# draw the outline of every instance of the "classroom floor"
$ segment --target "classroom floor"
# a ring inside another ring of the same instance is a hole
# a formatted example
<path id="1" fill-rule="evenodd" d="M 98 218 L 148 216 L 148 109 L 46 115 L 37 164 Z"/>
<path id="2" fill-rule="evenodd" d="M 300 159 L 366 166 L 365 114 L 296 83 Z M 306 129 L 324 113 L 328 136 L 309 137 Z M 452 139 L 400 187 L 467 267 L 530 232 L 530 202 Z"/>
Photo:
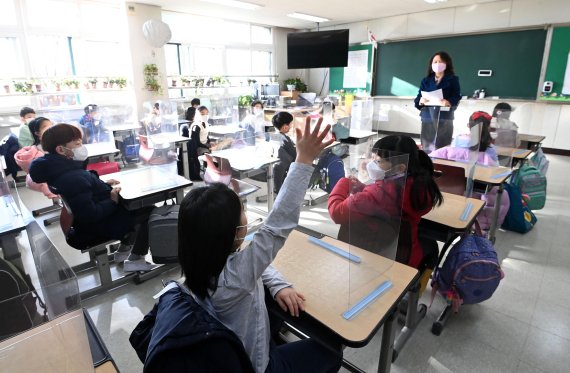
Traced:
<path id="1" fill-rule="evenodd" d="M 534 230 L 524 235 L 502 231 L 498 232 L 496 247 L 506 276 L 493 298 L 481 304 L 462 307 L 459 314 L 453 315 L 440 336 L 435 336 L 430 333 L 431 324 L 445 304 L 441 297 L 436 297 L 432 306 L 392 368 L 392 372 L 502 372 L 566 372 L 570 364 L 570 287 L 562 285 L 570 283 L 570 252 L 567 238 L 570 225 L 570 194 L 566 188 L 570 183 L 570 157 L 549 155 L 550 167 L 548 174 L 548 197 L 545 209 L 536 212 L 538 222 Z M 152 296 L 162 288 L 161 279 L 179 279 L 179 270 L 174 269 L 139 285 L 132 283 L 83 302 L 122 373 L 142 372 L 142 366 L 127 339 L 134 327 L 152 307 L 154 303 Z M 304 207 L 300 225 L 334 236 L 338 229 L 329 220 L 326 203 Z M 360 349 L 345 349 L 345 357 L 367 372 L 375 371 L 378 359 L 380 331 L 367 347 Z M 81 254 L 65 244 L 58 224 L 46 228 L 47 233 L 71 266 L 86 260 L 86 254 Z M 22 188 L 20 194 L 27 207 L 32 210 L 47 205 L 45 198 L 39 194 Z M 266 210 L 266 203 L 256 204 L 253 198 L 248 198 L 250 219 L 255 216 L 255 207 Z M 421 301 L 429 305 L 429 287 Z M 83 277 L 81 285 L 93 280 Z"/>

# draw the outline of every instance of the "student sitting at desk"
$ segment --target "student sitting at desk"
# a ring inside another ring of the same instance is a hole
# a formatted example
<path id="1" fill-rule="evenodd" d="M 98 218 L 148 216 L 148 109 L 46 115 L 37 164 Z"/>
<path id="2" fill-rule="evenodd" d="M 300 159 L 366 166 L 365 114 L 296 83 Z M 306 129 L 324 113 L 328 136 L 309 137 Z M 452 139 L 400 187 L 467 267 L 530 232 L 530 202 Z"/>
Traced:
<path id="1" fill-rule="evenodd" d="M 482 165 L 491 166 L 496 166 L 498 161 L 496 150 L 492 145 L 492 138 L 489 129 L 491 120 L 491 116 L 487 113 L 482 111 L 476 111 L 469 117 L 468 128 L 474 132 L 475 136 L 479 137 L 478 141 L 474 140 L 470 134 L 459 135 L 453 141 L 451 145 L 435 150 L 430 153 L 430 157 L 454 160 L 459 161 L 469 161 L 470 155 L 472 151 L 479 151 L 478 156 L 477 163 Z"/>
<path id="2" fill-rule="evenodd" d="M 490 123 L 490 130 L 494 140 L 494 142 L 497 146 L 501 146 L 515 148 L 519 146 L 520 142 L 517 137 L 518 133 L 518 127 L 514 122 L 510 120 L 510 115 L 513 110 L 510 104 L 503 102 L 497 104 L 493 110 L 492 119 Z"/>
<path id="3" fill-rule="evenodd" d="M 20 149 L 14 156 L 14 158 L 19 167 L 27 173 L 26 180 L 26 186 L 32 190 L 42 192 L 47 198 L 54 199 L 58 198 L 58 196 L 51 192 L 47 184 L 45 183 L 35 183 L 31 178 L 29 174 L 29 167 L 34 159 L 44 156 L 41 146 L 41 139 L 45 131 L 52 126 L 52 122 L 48 119 L 44 117 L 39 117 L 32 120 L 28 125 L 28 127 L 34 138 L 34 143 L 30 146 L 26 146 Z"/>
<path id="4" fill-rule="evenodd" d="M 200 106 L 197 110 L 194 120 L 190 127 L 190 140 L 188 145 L 189 167 L 190 179 L 193 181 L 201 181 L 199 156 L 204 154 L 210 152 L 211 147 L 208 128 L 209 112 L 208 108 L 204 106 Z"/>
<path id="5" fill-rule="evenodd" d="M 433 164 L 425 152 L 418 150 L 416 143 L 411 137 L 400 135 L 391 135 L 383 138 L 374 145 L 375 158 L 370 161 L 367 166 L 372 183 L 366 186 L 354 177 L 340 179 L 331 193 L 328 202 L 328 210 L 333 221 L 341 226 L 338 239 L 368 250 L 372 250 L 388 240 L 388 232 L 383 230 L 391 227 L 383 223 L 383 219 L 373 217 L 385 216 L 387 222 L 392 217 L 399 219 L 402 208 L 401 222 L 394 222 L 400 224 L 397 249 L 396 260 L 415 268 L 432 268 L 437 258 L 437 251 L 433 252 L 433 244 L 423 245 L 418 235 L 418 226 L 422 216 L 426 214 L 434 207 L 442 203 L 443 197 L 433 178 L 434 172 Z M 391 164 L 388 160 L 389 152 L 409 155 L 408 164 Z M 407 178 L 402 177 L 402 173 L 407 173 Z M 428 273 L 425 282 L 430 277 Z"/>
<path id="6" fill-rule="evenodd" d="M 18 141 L 20 148 L 27 146 L 31 146 L 33 144 L 34 140 L 33 136 L 28 126 L 31 121 L 36 117 L 36 112 L 31 108 L 27 107 L 23 107 L 20 111 L 19 116 L 20 114 L 20 119 L 22 123 L 19 128 Z"/>
<path id="7" fill-rule="evenodd" d="M 455 146 L 450 146 L 438 149 L 430 153 L 430 157 L 459 161 L 469 161 L 471 151 L 478 151 L 477 164 L 487 166 L 498 166 L 498 161 L 496 151 L 492 146 L 492 141 L 489 129 L 491 121 L 491 117 L 488 113 L 479 111 L 472 114 L 469 120 L 469 128 L 475 128 L 480 127 L 481 129 L 479 142 L 469 147 L 470 139 L 468 135 L 461 136 L 461 138 L 454 141 Z M 498 191 L 497 188 L 492 188 L 485 194 L 474 193 L 473 197 L 483 199 L 486 203 L 484 208 L 477 217 L 480 226 L 483 231 L 489 230 L 493 219 L 495 207 L 495 203 Z M 501 226 L 508 211 L 510 206 L 510 201 L 507 193 L 502 193 L 501 204 L 497 221 L 497 226 Z M 479 135 L 478 131 L 475 132 Z"/>
<path id="8" fill-rule="evenodd" d="M 275 193 L 278 193 L 286 177 L 291 164 L 293 163 L 297 156 L 295 145 L 291 139 L 287 134 L 289 131 L 294 118 L 289 112 L 279 112 L 273 116 L 272 121 L 273 126 L 277 129 L 280 135 L 280 146 L 278 150 L 278 154 L 279 162 L 274 167 L 274 179 Z"/>
<path id="9" fill-rule="evenodd" d="M 85 136 L 83 140 L 86 144 L 96 143 L 103 142 L 108 140 L 107 135 L 103 126 L 102 118 L 97 105 L 93 104 L 85 106 L 84 110 L 85 114 L 81 118 L 79 122 Z"/>
<path id="10" fill-rule="evenodd" d="M 191 339 L 176 338 L 181 334 L 195 336 L 198 326 L 192 316 L 205 311 L 237 335 L 257 373 L 288 372 L 338 372 L 342 356 L 340 346 L 337 354 L 312 339 L 308 339 L 276 346 L 271 339 L 270 321 L 264 293 L 264 285 L 283 310 L 297 317 L 304 309 L 304 296 L 296 291 L 271 264 L 292 230 L 297 226 L 302 202 L 312 171 L 313 160 L 329 142 L 321 142 L 330 128 L 318 135 L 319 126 L 311 133 L 307 122 L 304 133 L 297 129 L 297 143 L 298 153 L 275 204 L 264 225 L 256 232 L 247 248 L 240 250 L 247 232 L 247 218 L 237 194 L 223 184 L 191 189 L 180 206 L 178 244 L 179 261 L 186 279 L 183 285 L 174 285 L 160 297 L 153 329 L 140 333 L 140 328 L 152 321 L 149 317 L 144 320 L 131 336 L 132 345 L 143 347 L 137 350 L 139 356 L 146 356 L 145 369 L 159 366 L 165 371 L 173 371 L 182 367 L 197 366 L 194 350 L 200 345 L 191 345 Z M 220 366 L 222 359 L 209 364 Z M 236 351 L 242 347 L 228 344 Z M 223 335 L 218 326 L 216 335 Z M 234 371 L 240 371 L 237 365 Z"/>
<path id="11" fill-rule="evenodd" d="M 252 102 L 251 106 L 252 108 L 252 113 L 247 115 L 243 120 L 240 126 L 246 130 L 245 134 L 247 142 L 252 145 L 255 143 L 255 138 L 261 138 L 267 140 L 270 138 L 266 135 L 266 131 L 265 127 L 266 123 L 264 119 L 264 107 L 262 102 L 258 100 Z"/>
<path id="12" fill-rule="evenodd" d="M 86 171 L 84 167 L 88 149 L 82 144 L 82 133 L 77 127 L 67 124 L 57 124 L 47 129 L 43 134 L 41 142 L 42 148 L 46 153 L 43 157 L 35 159 L 30 166 L 30 175 L 33 181 L 39 183 L 46 183 L 62 197 L 73 213 L 73 227 L 77 240 L 108 239 L 121 240 L 121 246 L 115 254 L 115 262 L 124 261 L 124 271 L 147 271 L 156 267 L 145 261 L 144 257 L 149 251 L 148 232 L 148 219 L 152 208 L 145 208 L 130 212 L 119 204 L 119 193 L 121 188 L 116 186 L 120 182 L 116 180 L 102 181 L 95 172 Z"/>

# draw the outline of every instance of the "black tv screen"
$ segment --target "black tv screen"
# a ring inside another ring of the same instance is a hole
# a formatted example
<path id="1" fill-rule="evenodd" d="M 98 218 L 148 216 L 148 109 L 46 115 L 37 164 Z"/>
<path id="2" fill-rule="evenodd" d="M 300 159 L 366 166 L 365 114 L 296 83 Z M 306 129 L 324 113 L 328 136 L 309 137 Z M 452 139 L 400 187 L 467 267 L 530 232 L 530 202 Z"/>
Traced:
<path id="1" fill-rule="evenodd" d="M 349 29 L 337 30 L 315 32 L 287 33 L 288 69 L 311 68 L 336 67 L 346 67 L 348 59 Z"/>

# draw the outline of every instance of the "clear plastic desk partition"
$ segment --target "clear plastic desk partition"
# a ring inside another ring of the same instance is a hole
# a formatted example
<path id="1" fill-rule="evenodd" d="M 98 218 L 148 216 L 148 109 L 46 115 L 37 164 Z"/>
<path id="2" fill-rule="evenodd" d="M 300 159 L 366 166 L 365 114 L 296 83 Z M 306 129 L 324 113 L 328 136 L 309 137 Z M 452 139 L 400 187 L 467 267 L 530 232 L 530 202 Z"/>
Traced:
<path id="1" fill-rule="evenodd" d="M 354 318 L 390 290 L 392 283 L 386 273 L 393 265 L 396 260 L 406 262 L 410 252 L 410 245 L 404 240 L 401 244 L 402 248 L 398 250 L 400 230 L 408 231 L 409 227 L 401 226 L 402 206 L 406 183 L 408 163 L 408 155 L 377 148 L 372 146 L 355 156 L 359 159 L 358 174 L 349 176 L 347 183 L 345 206 L 335 212 L 335 219 L 340 225 L 338 239 L 343 242 L 342 247 L 329 248 L 346 261 L 348 287 L 347 310 L 342 314 L 345 319 L 349 320 Z"/>
<path id="2" fill-rule="evenodd" d="M 374 101 L 371 97 L 366 99 L 352 101 L 351 115 L 350 128 L 355 129 L 368 131 L 372 131 L 374 108 Z"/>

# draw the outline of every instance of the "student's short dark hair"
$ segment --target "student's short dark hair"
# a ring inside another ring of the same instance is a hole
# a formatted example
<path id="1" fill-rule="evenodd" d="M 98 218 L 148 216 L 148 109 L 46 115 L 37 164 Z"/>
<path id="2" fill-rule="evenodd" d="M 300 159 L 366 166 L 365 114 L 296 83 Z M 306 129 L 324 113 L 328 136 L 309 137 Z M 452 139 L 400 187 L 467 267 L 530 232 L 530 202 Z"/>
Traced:
<path id="1" fill-rule="evenodd" d="M 28 114 L 36 114 L 35 110 L 29 107 L 23 107 L 20 111 L 20 117 L 24 117 Z"/>
<path id="2" fill-rule="evenodd" d="M 215 183 L 209 186 L 192 189 L 185 197 L 180 206 L 178 222 L 178 257 L 182 272 L 186 279 L 185 284 L 196 295 L 201 298 L 209 297 L 209 291 L 215 292 L 219 276 L 224 267 L 228 257 L 234 250 L 234 242 L 237 228 L 240 224 L 240 220 L 242 208 L 241 202 L 237 194 L 222 183 Z"/>
<path id="3" fill-rule="evenodd" d="M 262 102 L 263 101 L 257 100 L 256 100 L 252 102 L 251 106 L 252 108 L 259 104 L 263 108 L 264 106 Z"/>
<path id="4" fill-rule="evenodd" d="M 195 98 L 191 100 L 191 106 L 198 105 L 202 104 L 201 103 L 200 99 L 199 98 Z"/>
<path id="5" fill-rule="evenodd" d="M 93 112 L 97 112 L 98 110 L 98 105 L 94 104 L 90 104 L 86 106 L 85 106 L 84 110 L 85 114 L 89 114 Z"/>
<path id="6" fill-rule="evenodd" d="M 159 102 L 155 102 L 157 103 L 154 103 L 153 108 L 157 110 L 160 110 L 160 106 Z"/>
<path id="7" fill-rule="evenodd" d="M 199 106 L 197 109 L 198 112 L 201 112 L 203 110 L 208 110 L 209 112 L 209 109 L 205 106 Z"/>
<path id="8" fill-rule="evenodd" d="M 284 125 L 289 124 L 293 121 L 293 117 L 290 113 L 286 112 L 279 112 L 273 116 L 272 121 L 273 126 L 279 130 L 284 126 Z"/>
<path id="9" fill-rule="evenodd" d="M 43 134 L 41 142 L 42 148 L 45 151 L 49 153 L 56 154 L 56 146 L 64 145 L 70 142 L 75 140 L 82 139 L 82 134 L 79 128 L 75 126 L 69 124 L 63 123 L 59 123 L 47 129 Z"/>
<path id="10" fill-rule="evenodd" d="M 505 102 L 501 102 L 496 105 L 493 110 L 492 117 L 497 117 L 497 111 L 507 111 L 512 112 L 512 108 L 511 105 Z"/>
<path id="11" fill-rule="evenodd" d="M 45 117 L 35 117 L 28 125 L 28 127 L 32 135 L 34 140 L 33 145 L 37 146 L 38 145 L 40 144 L 40 140 L 38 135 L 35 133 L 39 132 L 41 126 L 44 121 L 49 121 L 49 119 Z"/>

